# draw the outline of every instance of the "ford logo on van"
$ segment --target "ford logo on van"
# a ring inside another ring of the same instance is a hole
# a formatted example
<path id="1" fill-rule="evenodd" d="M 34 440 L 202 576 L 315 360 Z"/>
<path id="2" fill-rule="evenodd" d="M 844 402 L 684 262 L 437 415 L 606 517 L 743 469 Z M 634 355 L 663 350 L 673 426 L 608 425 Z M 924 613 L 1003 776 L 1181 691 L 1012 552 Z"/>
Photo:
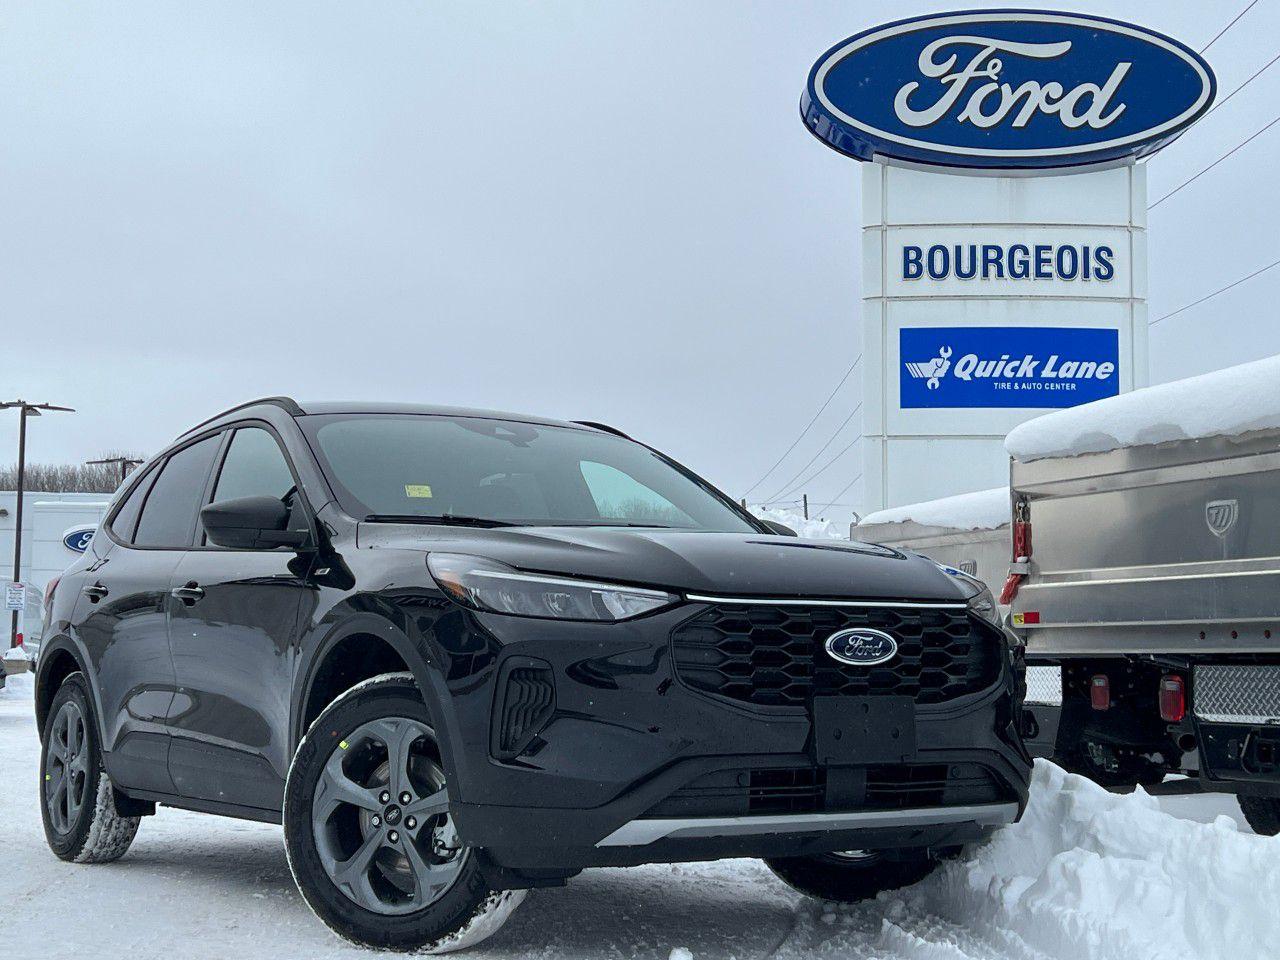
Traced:
<path id="1" fill-rule="evenodd" d="M 892 659 L 898 653 L 898 643 L 893 637 L 884 632 L 868 628 L 853 628 L 839 631 L 829 636 L 825 642 L 825 649 L 833 659 L 846 664 L 858 666 L 872 666 L 884 663 Z"/>
<path id="2" fill-rule="evenodd" d="M 82 526 L 74 527 L 64 532 L 62 540 L 65 547 L 75 553 L 82 554 L 86 552 L 96 530 L 96 525 L 91 526 Z"/>
<path id="3" fill-rule="evenodd" d="M 808 129 L 834 149 L 861 160 L 881 159 L 969 168 L 1051 168 L 1115 162 L 1147 155 L 1168 144 L 1209 109 L 1217 89 L 1214 74 L 1204 59 L 1180 42 L 1140 27 L 1100 17 L 1033 11 L 975 11 L 922 17 L 877 27 L 841 42 L 822 56 L 811 70 L 800 110 Z"/>

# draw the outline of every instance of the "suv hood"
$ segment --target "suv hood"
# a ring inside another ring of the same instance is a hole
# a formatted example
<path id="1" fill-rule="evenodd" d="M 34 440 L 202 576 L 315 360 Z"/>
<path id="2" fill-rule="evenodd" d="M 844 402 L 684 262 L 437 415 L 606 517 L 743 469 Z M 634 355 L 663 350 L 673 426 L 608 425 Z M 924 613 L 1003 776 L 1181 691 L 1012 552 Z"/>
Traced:
<path id="1" fill-rule="evenodd" d="M 786 598 L 838 598 L 961 602 L 965 597 L 964 587 L 926 558 L 880 546 L 850 541 L 821 541 L 763 534 L 746 534 L 664 529 L 603 527 L 522 527 L 482 529 L 432 525 L 360 522 L 357 537 L 358 547 L 470 554 L 500 561 L 525 571 L 555 574 L 718 596 Z"/>

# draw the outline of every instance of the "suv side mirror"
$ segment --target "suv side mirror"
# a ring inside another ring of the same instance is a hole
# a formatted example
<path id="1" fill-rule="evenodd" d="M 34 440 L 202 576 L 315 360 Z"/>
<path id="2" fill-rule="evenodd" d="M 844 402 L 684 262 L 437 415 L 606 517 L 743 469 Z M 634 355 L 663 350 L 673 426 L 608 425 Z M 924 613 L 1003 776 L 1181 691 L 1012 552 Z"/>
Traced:
<path id="1" fill-rule="evenodd" d="M 766 519 L 761 519 L 761 522 L 772 532 L 777 535 L 796 537 L 798 536 L 797 532 L 793 529 L 781 523 Z"/>
<path id="2" fill-rule="evenodd" d="M 309 536 L 305 531 L 288 530 L 289 509 L 281 500 L 267 496 L 250 496 L 227 500 L 207 505 L 200 510 L 200 518 L 210 542 L 218 546 L 237 549 L 269 549 L 286 546 L 301 549 L 309 542 Z"/>

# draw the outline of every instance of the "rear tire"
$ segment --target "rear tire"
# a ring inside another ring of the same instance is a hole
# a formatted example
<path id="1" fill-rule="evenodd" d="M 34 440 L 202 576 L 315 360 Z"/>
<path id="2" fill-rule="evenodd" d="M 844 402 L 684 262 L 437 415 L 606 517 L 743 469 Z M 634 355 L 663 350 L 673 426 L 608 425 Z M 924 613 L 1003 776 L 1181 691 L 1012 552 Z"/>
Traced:
<path id="1" fill-rule="evenodd" d="M 1280 833 L 1280 798 L 1255 796 L 1238 796 L 1237 799 L 1241 810 L 1250 827 L 1259 835 L 1274 836 Z"/>
<path id="2" fill-rule="evenodd" d="M 914 885 L 929 876 L 939 865 L 939 861 L 926 855 L 906 860 L 889 860 L 884 854 L 869 851 L 768 859 L 764 862 L 782 880 L 800 893 L 820 900 L 847 903 L 854 903 L 873 898 L 881 892 Z"/>
<path id="3" fill-rule="evenodd" d="M 55 695 L 46 718 L 40 760 L 41 782 L 40 790 L 42 819 L 49 848 L 62 860 L 80 863 L 105 863 L 119 859 L 128 849 L 136 835 L 140 818 L 121 816 L 116 810 L 112 783 L 102 767 L 98 730 L 86 681 L 82 673 L 74 672 L 67 676 Z"/>
<path id="4" fill-rule="evenodd" d="M 494 890 L 486 881 L 475 851 L 462 845 L 453 829 L 439 748 L 424 699 L 409 675 L 389 674 L 358 684 L 327 707 L 311 726 L 295 754 L 286 784 L 283 821 L 288 862 L 300 892 L 317 917 L 344 939 L 375 948 L 443 953 L 473 946 L 499 930 L 527 892 Z"/>

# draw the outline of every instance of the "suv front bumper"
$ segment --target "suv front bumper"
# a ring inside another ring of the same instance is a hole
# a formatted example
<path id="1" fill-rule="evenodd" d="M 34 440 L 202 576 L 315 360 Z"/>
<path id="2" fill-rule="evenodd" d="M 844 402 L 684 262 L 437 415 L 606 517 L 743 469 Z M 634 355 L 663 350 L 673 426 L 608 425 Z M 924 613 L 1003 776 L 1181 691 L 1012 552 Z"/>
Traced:
<path id="1" fill-rule="evenodd" d="M 840 764 L 821 763 L 815 741 L 812 708 L 759 708 L 686 687 L 672 664 L 669 634 L 694 608 L 686 606 L 638 620 L 616 624 L 565 623 L 466 613 L 467 635 L 453 634 L 473 661 L 481 648 L 494 654 L 480 677 L 455 675 L 440 731 L 449 742 L 454 821 L 461 837 L 502 867 L 533 871 L 743 856 L 792 856 L 836 850 L 947 847 L 979 840 L 997 825 L 1015 820 L 1026 802 L 1031 763 L 1016 733 L 1017 702 L 1013 658 L 1002 653 L 998 676 L 983 689 L 940 703 L 914 706 L 912 743 L 901 755 Z M 554 712 L 517 757 L 495 757 L 493 730 L 513 664 L 542 662 L 554 684 Z M 875 697 L 861 698 L 875 716 Z"/>

